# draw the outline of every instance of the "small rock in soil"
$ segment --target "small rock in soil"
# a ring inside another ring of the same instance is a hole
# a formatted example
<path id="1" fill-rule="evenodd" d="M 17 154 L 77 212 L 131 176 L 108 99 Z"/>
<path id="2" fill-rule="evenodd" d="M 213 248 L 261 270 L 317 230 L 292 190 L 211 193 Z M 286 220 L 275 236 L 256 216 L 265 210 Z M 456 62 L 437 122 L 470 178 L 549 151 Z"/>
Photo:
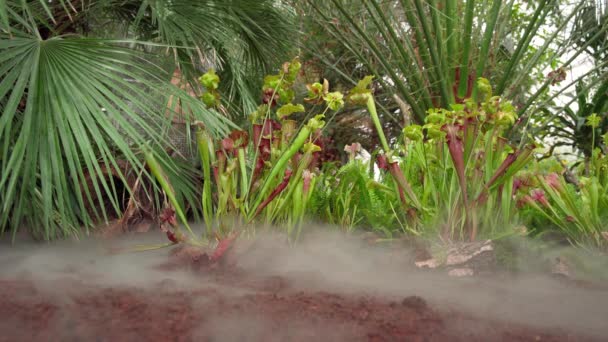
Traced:
<path id="1" fill-rule="evenodd" d="M 568 263 L 564 258 L 560 257 L 556 257 L 551 266 L 551 273 L 555 276 L 561 276 L 567 278 L 571 278 L 571 272 L 570 267 Z"/>
<path id="2" fill-rule="evenodd" d="M 447 250 L 447 257 L 443 260 L 432 258 L 427 260 L 415 262 L 415 265 L 420 268 L 453 268 L 447 273 L 454 276 L 470 275 L 486 270 L 492 270 L 496 264 L 495 250 L 491 240 L 487 240 L 482 242 L 464 243 L 455 244 Z"/>
<path id="3" fill-rule="evenodd" d="M 404 306 L 417 310 L 423 310 L 427 308 L 428 306 L 425 300 L 418 296 L 411 296 L 404 298 L 401 303 Z"/>
<path id="4" fill-rule="evenodd" d="M 472 276 L 475 274 L 474 273 L 473 269 L 469 268 L 457 268 L 450 270 L 448 273 L 449 276 L 458 277 Z"/>

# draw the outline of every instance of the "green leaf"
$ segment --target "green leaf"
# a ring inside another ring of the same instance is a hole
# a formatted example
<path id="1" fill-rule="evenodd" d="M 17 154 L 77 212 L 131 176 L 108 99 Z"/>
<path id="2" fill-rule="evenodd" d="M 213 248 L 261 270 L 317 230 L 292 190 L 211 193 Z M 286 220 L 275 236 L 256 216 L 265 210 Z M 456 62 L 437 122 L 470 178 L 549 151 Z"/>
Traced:
<path id="1" fill-rule="evenodd" d="M 294 113 L 303 112 L 305 111 L 304 106 L 300 104 L 295 105 L 291 103 L 287 103 L 289 104 L 284 105 L 277 110 L 277 115 L 279 119 L 282 119 Z"/>
<path id="2" fill-rule="evenodd" d="M 356 86 L 349 92 L 351 93 L 368 93 L 372 92 L 368 88 L 372 83 L 374 76 L 370 75 L 366 76 L 358 82 Z"/>
<path id="3" fill-rule="evenodd" d="M 99 200 L 110 204 L 115 216 L 121 213 L 122 194 L 119 190 L 124 187 L 129 194 L 125 164 L 133 175 L 142 175 L 144 181 L 154 183 L 143 162 L 139 149 L 149 143 L 156 151 L 157 159 L 173 183 L 177 198 L 186 199 L 192 204 L 198 202 L 194 194 L 195 187 L 192 166 L 180 165 L 166 153 L 174 147 L 167 136 L 170 125 L 167 106 L 170 97 L 179 99 L 183 110 L 193 113 L 213 133 L 225 132 L 229 122 L 219 114 L 207 110 L 200 101 L 167 82 L 169 74 L 163 74 L 140 53 L 123 48 L 116 41 L 69 37 L 44 40 L 21 37 L 10 39 L 8 44 L 0 44 L 0 55 L 8 59 L 0 68 L 0 185 L 1 211 L 0 230 L 15 229 L 27 221 L 29 225 L 43 227 L 46 240 L 74 231 L 68 227 L 91 226 L 95 220 L 107 220 L 111 212 L 107 212 L 104 206 L 92 214 L 85 210 L 85 204 Z M 106 170 L 115 170 L 111 178 Z M 58 226 L 58 216 L 63 227 Z"/>
<path id="4" fill-rule="evenodd" d="M 408 125 L 410 126 L 406 126 L 403 130 L 404 135 L 409 139 L 413 141 L 419 141 L 423 140 L 424 137 L 422 131 L 422 127 L 418 125 Z"/>
<path id="5" fill-rule="evenodd" d="M 264 84 L 263 88 L 266 89 L 277 89 L 280 84 L 281 79 L 281 75 L 269 75 L 264 78 Z"/>
<path id="6" fill-rule="evenodd" d="M 324 99 L 328 107 L 332 110 L 336 111 L 340 109 L 344 106 L 343 94 L 340 92 L 331 92 L 324 96 Z"/>
<path id="7" fill-rule="evenodd" d="M 325 122 L 324 120 L 325 116 L 324 114 L 319 114 L 309 120 L 305 127 L 307 127 L 310 132 L 314 132 L 318 129 L 324 128 Z"/>

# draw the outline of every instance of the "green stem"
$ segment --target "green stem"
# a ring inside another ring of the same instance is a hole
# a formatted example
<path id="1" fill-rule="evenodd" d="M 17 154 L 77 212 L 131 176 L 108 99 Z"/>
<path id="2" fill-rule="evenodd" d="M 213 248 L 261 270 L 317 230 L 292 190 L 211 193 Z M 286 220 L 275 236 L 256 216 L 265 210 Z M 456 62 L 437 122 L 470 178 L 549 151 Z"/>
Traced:
<path id="1" fill-rule="evenodd" d="M 272 185 L 274 180 L 286 166 L 289 161 L 305 143 L 313 132 L 313 131 L 309 125 L 305 125 L 300 131 L 289 148 L 284 152 L 271 170 L 260 190 L 250 212 L 249 222 L 253 217 L 253 216 L 264 197 Z"/>
<path id="2" fill-rule="evenodd" d="M 248 189 L 248 183 L 246 169 L 245 151 L 243 148 L 239 148 L 238 151 L 238 158 L 240 169 L 241 180 L 240 183 L 240 190 L 241 192 L 240 197 L 244 200 L 247 195 Z M 242 205 L 245 205 L 245 202 L 243 202 Z"/>
<path id="3" fill-rule="evenodd" d="M 468 0 L 466 4 L 465 14 L 464 21 L 463 44 L 463 51 L 461 63 L 460 68 L 460 72 L 458 94 L 459 98 L 464 98 L 466 96 L 468 88 L 468 82 L 467 82 L 469 70 L 469 63 L 472 31 L 475 2 L 474 0 Z"/>
<path id="4" fill-rule="evenodd" d="M 389 153 L 390 149 L 383 131 L 377 112 L 374 99 L 371 94 L 367 97 L 367 101 L 366 103 L 367 107 L 377 131 L 379 137 L 383 148 L 385 153 Z"/>
<path id="5" fill-rule="evenodd" d="M 496 23 L 500 9 L 502 4 L 502 0 L 494 0 L 493 5 L 491 9 L 489 21 L 486 23 L 486 27 L 477 66 L 476 74 L 475 81 L 481 77 L 482 77 L 486 62 L 488 58 L 490 45 L 492 40 Z M 477 98 L 477 82 L 475 82 L 473 86 L 472 98 L 476 100 Z"/>
<path id="6" fill-rule="evenodd" d="M 207 232 L 210 235 L 212 231 L 212 216 L 213 206 L 211 188 L 211 161 L 209 145 L 211 137 L 201 128 L 199 128 L 196 133 L 198 147 L 202 164 L 204 178 L 202 200 L 203 214 Z"/>
<path id="7" fill-rule="evenodd" d="M 289 189 L 284 197 L 284 201 L 281 204 L 276 212 L 278 213 L 282 212 L 290 201 L 289 200 L 292 196 L 295 190 L 299 186 L 302 176 L 303 172 L 308 166 L 312 160 L 312 152 L 306 152 L 302 157 L 299 164 L 295 174 L 292 178 L 296 182 L 292 182 L 292 186 Z M 301 198 L 294 198 L 294 201 L 301 201 Z"/>
<path id="8" fill-rule="evenodd" d="M 528 24 L 521 39 L 520 39 L 515 51 L 510 59 L 509 63 L 496 89 L 496 94 L 501 95 L 505 89 L 507 85 L 507 81 L 512 78 L 513 74 L 512 73 L 513 69 L 522 56 L 523 51 L 528 45 L 526 44 L 528 37 L 536 31 L 535 27 L 539 17 L 546 7 L 547 3 L 547 0 L 541 0 L 532 18 Z"/>
<path id="9" fill-rule="evenodd" d="M 162 188 L 165 192 L 171 204 L 175 210 L 178 216 L 192 237 L 194 235 L 188 223 L 183 211 L 176 198 L 174 190 L 170 184 L 166 175 L 163 170 L 161 166 L 155 158 L 152 152 L 147 149 L 144 153 L 146 162 L 150 168 L 152 173 L 160 184 Z M 178 230 L 177 226 L 175 230 Z"/>
<path id="10" fill-rule="evenodd" d="M 438 83 L 441 76 L 437 68 L 435 68 L 428 52 L 429 50 L 427 43 L 432 43 L 432 41 L 427 42 L 424 37 L 420 29 L 419 21 L 414 14 L 415 10 L 412 5 L 411 1 L 401 0 L 400 2 L 402 10 L 405 14 L 407 22 L 413 31 L 415 36 L 415 41 L 418 48 L 418 52 L 422 63 L 421 70 L 425 70 L 430 87 Z M 424 123 L 424 117 L 419 121 Z"/>
<path id="11" fill-rule="evenodd" d="M 455 83 L 455 70 L 454 68 L 457 62 L 457 40 L 458 40 L 456 27 L 457 27 L 458 18 L 457 11 L 457 0 L 445 0 L 446 30 L 447 47 L 448 63 L 448 85 L 451 86 Z M 453 98 L 453 92 L 452 95 Z"/>
<path id="12" fill-rule="evenodd" d="M 447 107 L 450 102 L 450 97 L 446 82 L 446 78 L 443 74 L 442 62 L 440 54 L 442 51 L 438 52 L 433 42 L 437 40 L 442 40 L 442 36 L 440 32 L 435 32 L 435 36 L 432 35 L 431 29 L 421 0 L 415 0 L 414 2 L 423 31 L 423 33 L 428 43 L 429 50 L 434 66 L 437 70 L 437 76 L 439 80 L 440 89 L 443 105 Z M 440 42 L 438 43 L 441 45 L 444 43 Z"/>
<path id="13" fill-rule="evenodd" d="M 438 59 L 440 63 L 440 68 L 442 84 L 445 94 L 444 93 L 446 104 L 445 102 L 446 107 L 450 104 L 454 103 L 454 97 L 452 85 L 450 81 L 451 72 L 449 67 L 450 63 L 450 59 L 452 56 L 445 54 L 447 50 L 447 43 L 444 37 L 444 32 L 443 27 L 445 27 L 444 20 L 445 20 L 444 13 L 442 13 L 438 7 L 437 0 L 428 0 L 429 3 L 431 16 L 433 25 L 435 40 L 437 43 L 437 47 Z"/>

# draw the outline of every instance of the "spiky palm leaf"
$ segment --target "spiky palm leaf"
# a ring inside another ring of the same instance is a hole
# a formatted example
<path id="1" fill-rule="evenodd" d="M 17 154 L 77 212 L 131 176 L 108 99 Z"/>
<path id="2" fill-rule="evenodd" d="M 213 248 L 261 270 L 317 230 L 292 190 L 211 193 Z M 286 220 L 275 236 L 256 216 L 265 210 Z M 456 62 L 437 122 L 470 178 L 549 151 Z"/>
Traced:
<path id="1" fill-rule="evenodd" d="M 230 63 L 239 63 L 240 78 L 252 69 L 266 65 L 267 59 L 281 55 L 285 47 L 274 43 L 272 26 L 288 23 L 271 1 L 114 1 L 60 1 L 49 3 L 43 0 L 21 1 L 2 0 L 0 4 L 0 219 L 0 231 L 25 225 L 44 227 L 45 239 L 71 232 L 67 227 L 92 224 L 85 205 L 97 198 L 109 198 L 114 211 L 120 211 L 116 179 L 104 177 L 103 166 L 121 169 L 116 165 L 119 158 L 128 161 L 136 173 L 149 178 L 138 152 L 145 147 L 152 147 L 182 199 L 196 201 L 192 167 L 177 164 L 166 152 L 170 147 L 167 134 L 177 101 L 168 101 L 178 97 L 181 110 L 195 115 L 189 119 L 203 121 L 211 133 L 223 134 L 230 122 L 216 112 L 207 110 L 200 101 L 169 83 L 174 67 L 162 68 L 156 64 L 168 60 L 194 75 L 196 65 L 222 48 L 227 60 L 218 60 L 216 66 L 230 69 Z M 148 42 L 89 38 L 97 36 L 121 36 L 115 31 L 119 27 L 126 27 L 126 38 L 133 37 L 134 27 L 144 28 Z M 233 94 L 245 94 L 246 82 L 229 89 Z M 92 178 L 92 188 L 84 187 L 87 176 Z M 107 218 L 107 213 L 102 209 L 97 218 Z M 125 15 L 108 16 L 119 11 Z M 256 23 L 260 17 L 267 20 Z M 85 23 L 82 28 L 75 23 Z"/>
<path id="2" fill-rule="evenodd" d="M 476 79 L 483 75 L 497 86 L 496 93 L 520 105 L 520 115 L 556 85 L 550 77 L 536 77 L 552 64 L 565 69 L 572 65 L 588 46 L 600 39 L 608 29 L 607 25 L 595 29 L 582 46 L 573 46 L 564 31 L 584 6 L 584 1 L 566 7 L 556 0 L 544 0 L 532 2 L 515 0 L 503 1 L 446 0 L 354 1 L 333 0 L 327 1 L 308 0 L 316 26 L 335 38 L 334 43 L 344 47 L 350 56 L 340 56 L 339 61 L 353 57 L 370 73 L 378 75 L 379 85 L 384 92 L 399 95 L 408 105 L 414 120 L 422 122 L 428 109 L 434 107 L 447 107 L 463 98 L 476 95 Z M 329 59 L 321 59 L 330 68 L 339 62 Z M 528 48 L 533 41 L 535 49 Z"/>
<path id="3" fill-rule="evenodd" d="M 137 53 L 120 47 L 111 41 L 82 38 L 54 38 L 43 40 L 15 35 L 12 39 L 2 40 L 0 44 L 1 61 L 0 106 L 2 113 L 0 124 L 1 148 L 0 164 L 2 171 L 0 190 L 3 198 L 2 209 L 2 228 L 10 215 L 12 225 L 18 225 L 24 217 L 31 216 L 48 229 L 46 238 L 50 237 L 53 212 L 57 212 L 64 222 L 74 225 L 81 223 L 90 224 L 90 219 L 86 217 L 85 202 L 92 202 L 92 196 L 111 198 L 115 210 L 119 211 L 116 186 L 101 173 L 101 164 L 119 168 L 115 160 L 120 157 L 128 161 L 138 173 L 144 168 L 136 151 L 147 145 L 154 146 L 170 170 L 178 171 L 164 150 L 167 146 L 165 134 L 169 127 L 166 112 L 168 95 L 179 97 L 213 130 L 222 130 L 226 125 L 225 120 L 204 108 L 201 104 L 182 91 L 163 82 L 161 69 L 153 72 Z M 42 195 L 42 212 L 38 212 L 32 200 L 36 188 Z M 90 194 L 85 185 L 85 172 L 93 176 L 94 194 Z"/>
<path id="4" fill-rule="evenodd" d="M 604 32 L 599 38 L 594 39 L 595 34 L 600 31 L 607 21 L 608 17 L 608 3 L 604 0 L 587 0 L 586 6 L 581 9 L 579 14 L 576 16 L 575 21 L 574 29 L 572 34 L 573 38 L 577 45 L 582 46 L 586 46 L 586 52 L 594 58 L 596 65 L 606 60 L 608 56 L 606 52 L 608 45 L 608 33 Z M 586 44 L 589 39 L 593 39 L 591 44 Z M 605 71 L 606 68 L 600 68 L 601 71 Z"/>
<path id="5" fill-rule="evenodd" d="M 603 145 L 602 139 L 593 139 L 593 130 L 587 123 L 587 118 L 593 114 L 599 115 L 602 119 L 601 123 L 596 130 L 596 138 L 608 132 L 608 121 L 605 117 L 608 109 L 608 98 L 606 94 L 608 90 L 608 75 L 604 76 L 598 79 L 593 79 L 587 84 L 582 80 L 578 81 L 575 88 L 575 94 L 563 96 L 566 98 L 570 97 L 569 101 L 560 106 L 545 106 L 538 109 L 534 116 L 538 123 L 532 133 L 542 138 L 549 137 L 553 138 L 549 146 L 549 150 L 542 159 L 550 157 L 556 148 L 562 146 L 570 146 L 584 155 L 587 160 L 591 158 L 593 149 Z"/>
<path id="6" fill-rule="evenodd" d="M 250 80 L 261 80 L 271 67 L 275 66 L 287 59 L 287 55 L 293 48 L 289 39 L 281 39 L 295 34 L 292 23 L 293 16 L 288 9 L 273 1 L 255 1 L 249 0 L 227 1 L 208 0 L 204 1 L 180 0 L 131 0 L 121 4 L 122 8 L 127 7 L 126 14 L 134 15 L 133 8 L 137 8 L 136 16 L 131 18 L 127 17 L 127 26 L 154 27 L 157 31 L 147 32 L 149 38 L 171 46 L 187 46 L 193 49 L 176 49 L 173 55 L 188 79 L 192 79 L 201 72 L 202 63 L 220 70 L 220 76 L 225 83 L 226 106 L 231 104 L 247 114 L 256 108 L 258 100 L 256 91 L 260 85 Z M 112 2 L 106 7 L 110 10 L 117 8 Z"/>

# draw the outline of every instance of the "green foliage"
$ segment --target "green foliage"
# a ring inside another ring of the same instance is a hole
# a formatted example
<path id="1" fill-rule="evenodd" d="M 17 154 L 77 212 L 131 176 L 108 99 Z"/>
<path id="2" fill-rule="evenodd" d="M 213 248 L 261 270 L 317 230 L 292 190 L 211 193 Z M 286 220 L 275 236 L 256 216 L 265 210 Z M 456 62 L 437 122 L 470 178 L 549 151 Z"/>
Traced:
<path id="1" fill-rule="evenodd" d="M 193 114 L 189 119 L 202 121 L 211 135 L 224 134 L 230 125 L 229 121 L 217 112 L 208 110 L 189 94 L 169 83 L 173 72 L 178 68 L 191 84 L 201 68 L 213 65 L 224 79 L 225 102 L 247 109 L 258 99 L 250 94 L 260 84 L 251 84 L 246 76 L 261 73 L 291 48 L 286 40 L 273 39 L 278 32 L 288 35 L 294 32 L 290 12 L 273 1 L 222 1 L 160 0 L 94 1 L 81 6 L 66 0 L 48 2 L 40 0 L 17 1 L 7 0 L 0 3 L 0 192 L 0 231 L 15 230 L 25 224 L 31 227 L 42 227 L 44 239 L 75 233 L 74 228 L 107 219 L 110 214 L 103 205 L 90 216 L 86 207 L 95 201 L 109 201 L 112 211 L 120 215 L 118 184 L 104 173 L 104 168 L 117 170 L 120 181 L 125 183 L 125 174 L 118 161 L 127 161 L 133 172 L 148 181 L 152 180 L 139 151 L 146 146 L 152 146 L 154 155 L 172 181 L 178 200 L 194 199 L 195 185 L 191 166 L 181 166 L 165 152 L 172 149 L 168 137 L 171 119 L 178 111 Z M 216 95 L 217 79 L 211 73 L 202 81 L 209 91 L 202 95 L 207 106 L 217 106 L 219 99 Z M 90 179 L 92 187 L 84 186 Z"/>
<path id="2" fill-rule="evenodd" d="M 344 106 L 343 94 L 340 92 L 331 92 L 324 96 L 324 99 L 330 109 L 336 111 L 340 109 Z"/>
<path id="3" fill-rule="evenodd" d="M 209 108 L 216 107 L 220 105 L 220 96 L 218 90 L 220 78 L 216 73 L 214 69 L 210 69 L 210 70 L 199 78 L 200 84 L 204 87 L 206 91 L 201 95 L 201 99 L 205 105 Z"/>
<path id="4" fill-rule="evenodd" d="M 399 201 L 392 190 L 385 184 L 375 181 L 370 173 L 370 162 L 364 162 L 358 159 L 350 162 L 336 169 L 336 165 L 328 165 L 320 175 L 316 188 L 311 199 L 311 213 L 320 219 L 329 223 L 338 225 L 346 230 L 350 230 L 356 227 L 362 227 L 378 231 L 389 237 L 393 235 L 399 224 L 398 220 L 404 218 L 386 208 L 399 207 Z M 387 179 L 388 183 L 392 185 L 391 180 Z"/>
<path id="5" fill-rule="evenodd" d="M 578 175 L 574 175 L 562 165 L 556 168 L 557 172 L 536 174 L 534 178 L 519 190 L 518 198 L 521 205 L 532 210 L 527 212 L 527 218 L 536 234 L 545 233 L 551 231 L 550 227 L 561 233 L 573 244 L 579 246 L 601 248 L 605 249 L 608 245 L 608 234 L 605 223 L 608 219 L 608 158 L 597 150 L 592 159 L 590 174 L 588 177 L 582 176 L 584 169 Z"/>
<path id="6" fill-rule="evenodd" d="M 213 69 L 210 69 L 210 70 L 199 78 L 200 83 L 209 91 L 214 90 L 216 90 L 219 86 L 220 79 Z"/>
<path id="7" fill-rule="evenodd" d="M 0 48 L 4 60 L 0 90 L 1 123 L 0 192 L 3 196 L 1 230 L 16 229 L 25 221 L 44 227 L 46 240 L 57 236 L 61 231 L 52 218 L 58 214 L 66 226 L 89 226 L 109 215 L 103 207 L 90 218 L 85 204 L 108 197 L 113 211 L 120 212 L 117 184 L 103 172 L 103 167 L 116 169 L 120 180 L 126 184 L 124 171 L 118 164 L 119 159 L 126 160 L 136 173 L 149 177 L 141 157 L 136 152 L 149 141 L 162 148 L 171 148 L 165 137 L 169 128 L 166 112 L 169 96 L 181 99 L 183 108 L 191 110 L 207 122 L 210 129 L 216 131 L 224 130 L 228 121 L 217 115 L 209 112 L 182 90 L 166 84 L 152 65 L 143 63 L 137 68 L 131 68 L 133 61 L 141 59 L 141 54 L 118 46 L 118 42 L 105 40 L 78 38 L 71 39 L 53 38 L 43 41 L 14 33 L 13 38 L 1 41 Z M 178 168 L 163 149 L 157 149 L 158 160 L 173 172 Z M 181 189 L 194 187 L 184 168 Z M 88 179 L 92 179 L 92 187 L 84 186 Z M 139 85 L 128 80 L 139 79 Z"/>
<path id="8" fill-rule="evenodd" d="M 421 141 L 424 137 L 422 130 L 422 127 L 418 125 L 408 125 L 410 126 L 406 126 L 403 130 L 403 132 L 406 138 L 413 141 Z"/>
<path id="9" fill-rule="evenodd" d="M 389 172 L 397 186 L 395 196 L 402 198 L 400 211 L 406 213 L 408 227 L 414 232 L 419 226 L 427 227 L 438 224 L 436 217 L 447 218 L 442 233 L 455 239 L 465 237 L 474 241 L 479 233 L 490 236 L 507 232 L 515 215 L 512 191 L 513 178 L 532 157 L 533 148 L 529 145 L 522 149 L 507 144 L 502 133 L 514 123 L 516 116 L 513 106 L 499 97 L 493 96 L 487 80 L 481 79 L 480 96 L 486 100 L 478 103 L 470 99 L 465 101 L 465 105 L 453 105 L 451 110 L 443 109 L 430 109 L 424 127 L 414 125 L 404 129 L 406 139 L 395 151 L 385 146 L 385 153 L 379 156 L 379 167 Z M 371 116 L 375 116 L 374 109 L 369 103 L 373 98 L 368 95 L 368 109 Z M 377 123 L 378 134 L 382 137 L 381 124 Z M 398 151 L 403 151 L 401 158 Z"/>
<path id="10" fill-rule="evenodd" d="M 606 45 L 606 16 L 595 17 L 595 7 L 590 5 L 590 1 L 580 1 L 568 6 L 559 1 L 456 1 L 452 0 L 430 1 L 349 1 L 339 0 L 325 1 L 309 0 L 298 5 L 306 15 L 308 34 L 301 47 L 309 53 L 310 62 L 327 74 L 347 84 L 355 84 L 357 79 L 367 74 L 374 74 L 379 80 L 375 90 L 376 101 L 386 126 L 389 140 L 394 139 L 399 130 L 390 128 L 401 123 L 401 116 L 422 125 L 429 109 L 436 108 L 450 109 L 451 105 L 473 96 L 479 102 L 477 78 L 486 77 L 495 87 L 495 94 L 515 105 L 521 124 L 513 126 L 508 138 L 517 141 L 529 118 L 534 123 L 536 106 L 567 90 L 571 86 L 563 81 L 577 61 L 585 57 L 590 50 L 605 51 L 599 47 Z M 577 45 L 568 38 L 569 24 L 580 22 L 576 27 Z M 601 75 L 604 67 L 599 62 L 591 72 Z"/>
<path id="11" fill-rule="evenodd" d="M 290 63 L 285 63 L 278 75 L 266 76 L 262 90 L 264 96 L 262 105 L 250 116 L 252 124 L 248 131 L 235 130 L 228 136 L 217 142 L 200 124 L 197 138 L 204 176 L 204 184 L 201 204 L 208 235 L 214 230 L 212 226 L 215 222 L 221 225 L 228 217 L 239 217 L 247 222 L 283 223 L 292 237 L 298 236 L 302 221 L 308 212 L 308 203 L 315 186 L 314 160 L 321 150 L 317 143 L 318 136 L 325 123 L 325 113 L 341 107 L 342 94 L 338 92 L 328 93 L 325 111 L 312 117 L 299 130 L 295 130 L 295 122 L 286 118 L 291 113 L 305 111 L 304 105 L 289 103 L 279 107 L 275 96 L 279 90 L 290 92 L 301 64 L 296 59 Z M 181 218 L 179 203 L 173 199 L 171 186 L 165 180 L 161 171 L 155 171 L 155 175 L 167 193 L 173 207 Z M 210 91 L 219 80 L 212 73 L 200 78 Z M 151 165 L 153 170 L 159 170 L 157 166 Z M 149 164 L 153 158 L 147 158 Z M 192 241 L 198 240 L 194 236 Z"/>
<path id="12" fill-rule="evenodd" d="M 290 103 L 288 103 L 280 107 L 277 111 L 277 116 L 280 120 L 281 119 L 294 113 L 303 112 L 305 111 L 304 105 L 300 104 L 295 105 Z"/>
<path id="13" fill-rule="evenodd" d="M 583 154 L 586 159 L 590 160 L 593 148 L 602 147 L 602 141 L 600 137 L 608 132 L 608 120 L 605 120 L 605 114 L 608 109 L 608 98 L 605 94 L 608 89 L 608 79 L 606 75 L 596 78 L 591 78 L 586 74 L 575 80 L 575 93 L 563 96 L 570 100 L 563 105 L 558 106 L 540 105 L 533 115 L 535 127 L 530 131 L 542 139 L 549 137 L 553 138 L 545 158 L 550 157 L 555 149 L 561 146 L 570 146 L 576 151 Z M 585 82 L 584 78 L 590 79 Z"/>

